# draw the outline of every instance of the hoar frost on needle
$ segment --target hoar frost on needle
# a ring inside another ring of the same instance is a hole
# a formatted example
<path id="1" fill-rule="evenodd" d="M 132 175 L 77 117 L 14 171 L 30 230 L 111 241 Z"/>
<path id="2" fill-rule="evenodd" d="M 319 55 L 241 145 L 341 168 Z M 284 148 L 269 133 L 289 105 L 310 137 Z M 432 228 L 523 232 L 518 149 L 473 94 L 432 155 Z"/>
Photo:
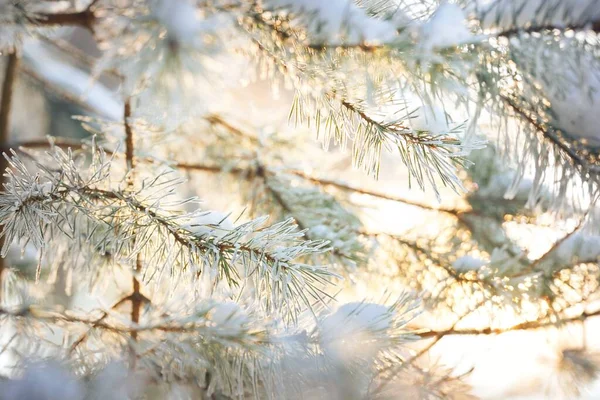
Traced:
<path id="1" fill-rule="evenodd" d="M 392 307 L 373 303 L 361 302 L 348 303 L 341 306 L 334 312 L 324 317 L 319 323 L 320 343 L 327 355 L 335 362 L 342 364 L 350 363 L 354 360 L 368 360 L 374 357 L 378 351 L 395 341 L 394 337 L 398 337 L 398 331 L 408 322 L 404 318 L 409 320 L 415 316 L 416 303 L 412 304 L 405 296 Z M 395 308 L 400 304 L 400 309 Z"/>
<path id="2" fill-rule="evenodd" d="M 300 21 L 308 27 L 312 39 L 329 43 L 338 43 L 342 42 L 355 43 L 365 42 L 372 43 L 379 43 L 393 41 L 397 36 L 397 27 L 393 22 L 379 19 L 367 15 L 364 9 L 358 7 L 353 0 L 333 0 L 329 1 L 313 0 L 266 0 L 265 4 L 273 8 L 284 7 L 299 15 Z"/>

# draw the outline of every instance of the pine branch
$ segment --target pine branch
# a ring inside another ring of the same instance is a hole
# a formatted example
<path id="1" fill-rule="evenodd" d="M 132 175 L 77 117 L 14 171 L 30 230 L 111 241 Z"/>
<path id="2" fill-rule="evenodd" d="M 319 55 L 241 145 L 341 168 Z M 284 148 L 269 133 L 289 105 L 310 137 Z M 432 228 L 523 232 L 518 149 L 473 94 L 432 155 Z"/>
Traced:
<path id="1" fill-rule="evenodd" d="M 2 88 L 0 103 L 0 145 L 4 149 L 10 138 L 10 121 L 14 88 L 19 66 L 19 55 L 15 52 L 8 54 Z M 5 267 L 5 258 L 0 256 L 0 304 L 2 304 L 3 298 L 3 275 Z M 3 183 L 5 171 L 8 166 L 8 162 L 3 154 L 0 158 L 0 179 Z M 0 248 L 4 247 L 4 238 L 0 236 Z"/>
<path id="2" fill-rule="evenodd" d="M 135 166 L 134 161 L 134 141 L 133 136 L 134 136 L 132 128 L 130 124 L 131 114 L 131 108 L 130 99 L 127 99 L 124 105 L 124 112 L 123 119 L 124 117 L 125 139 L 125 146 L 126 150 L 125 153 L 127 173 L 131 175 L 133 170 Z M 129 186 L 133 186 L 133 177 L 129 177 Z"/>
<path id="3" fill-rule="evenodd" d="M 288 172 L 308 181 L 324 186 L 331 186 L 344 191 L 348 191 L 369 196 L 391 201 L 397 202 L 426 210 L 434 211 L 448 214 L 456 216 L 469 211 L 468 210 L 450 209 L 451 208 L 436 207 L 404 198 L 361 188 L 339 181 L 325 178 L 321 178 L 310 175 L 302 171 L 294 170 Z"/>
<path id="4" fill-rule="evenodd" d="M 95 246 L 101 246 L 114 257 L 131 258 L 144 251 L 151 252 L 157 269 L 168 268 L 200 275 L 214 269 L 217 282 L 224 278 L 232 287 L 238 284 L 236 267 L 242 264 L 246 269 L 245 276 L 254 281 L 260 291 L 268 296 L 263 305 L 270 310 L 278 303 L 272 299 L 281 299 L 284 305 L 281 314 L 294 317 L 301 304 L 312 307 L 311 297 L 318 301 L 322 298 L 321 287 L 327 286 L 336 275 L 324 268 L 299 262 L 305 257 L 326 251 L 325 243 L 301 240 L 303 234 L 290 219 L 265 227 L 265 218 L 257 219 L 236 227 L 222 237 L 195 233 L 189 222 L 202 217 L 202 211 L 189 214 L 176 213 L 172 215 L 158 208 L 158 203 L 166 200 L 163 192 L 155 198 L 137 193 L 114 191 L 94 187 L 94 182 L 104 182 L 104 175 L 94 170 L 90 171 L 91 180 L 86 180 L 72 164 L 72 159 L 55 149 L 56 166 L 49 169 L 38 163 L 38 167 L 44 175 L 32 175 L 17 157 L 11 159 L 12 167 L 20 173 L 19 177 L 12 175 L 8 193 L 0 197 L 0 218 L 3 222 L 3 234 L 12 242 L 26 237 L 39 247 L 47 241 L 44 230 L 50 224 L 71 229 L 79 224 L 74 219 L 85 217 L 98 226 L 109 228 L 114 237 L 104 238 Z M 159 185 L 158 179 L 144 183 L 145 191 L 152 191 L 153 185 Z M 40 179 L 50 179 L 50 185 L 38 185 Z M 132 246 L 133 239 L 145 245 Z M 103 170 L 105 165 L 100 162 L 95 168 Z M 75 214 L 68 210 L 79 210 Z M 74 234 L 66 232 L 69 238 Z"/>
<path id="5" fill-rule="evenodd" d="M 531 262 L 528 267 L 523 269 L 517 274 L 512 277 L 517 277 L 524 276 L 538 270 L 538 267 L 551 257 L 557 250 L 563 244 L 579 231 L 586 219 L 584 216 L 580 220 L 577 226 L 570 232 L 569 232 L 554 243 L 543 255 Z M 548 271 L 554 273 L 558 271 L 556 271 Z M 580 263 L 584 263 L 583 261 Z"/>
<path id="6" fill-rule="evenodd" d="M 505 328 L 496 328 L 490 327 L 471 329 L 454 329 L 454 327 L 446 330 L 438 331 L 428 331 L 416 333 L 419 337 L 425 339 L 425 338 L 466 335 L 496 335 L 519 330 L 534 330 L 554 326 L 576 322 L 581 322 L 593 317 L 600 316 L 600 310 L 590 312 L 586 311 L 580 314 L 570 317 L 563 318 L 556 321 L 545 319 L 536 320 L 532 321 L 528 321 Z"/>
<path id="7" fill-rule="evenodd" d="M 306 181 L 322 186 L 330 186 L 340 190 L 369 196 L 400 203 L 431 211 L 439 212 L 455 216 L 472 212 L 467 209 L 457 209 L 432 206 L 405 198 L 371 190 L 361 188 L 341 181 L 314 176 L 300 170 L 286 170 L 286 173 L 294 175 Z M 47 148 L 55 146 L 66 149 L 84 149 L 90 146 L 83 142 L 57 137 L 52 137 L 51 141 L 45 140 L 32 140 L 24 142 L 17 142 L 9 146 L 5 147 L 5 149 L 12 147 L 18 149 L 20 147 L 28 149 Z M 237 167 L 222 167 L 218 165 L 208 165 L 196 163 L 180 162 L 175 161 L 168 164 L 174 168 L 189 171 L 196 171 L 214 173 L 224 173 L 250 177 L 245 169 Z M 160 161 L 150 158 L 137 159 L 138 162 L 147 163 L 157 163 Z M 101 148 L 108 155 L 123 156 L 107 148 Z M 253 138 L 253 136 L 245 132 L 239 131 L 243 138 Z M 270 173 L 275 173 L 267 166 L 263 167 Z"/>
<path id="8" fill-rule="evenodd" d="M 321 128 L 325 128 L 327 132 L 323 140 L 327 144 L 332 138 L 338 143 L 345 143 L 350 135 L 353 139 L 352 153 L 355 166 L 362 167 L 369 173 L 377 177 L 379 172 L 379 158 L 384 147 L 397 150 L 403 162 L 409 170 L 410 176 L 416 180 L 420 188 L 424 190 L 427 180 L 437 193 L 436 179 L 456 191 L 463 189 L 456 175 L 455 167 L 463 162 L 462 154 L 463 144 L 460 140 L 449 133 L 440 134 L 414 130 L 398 121 L 386 123 L 380 122 L 368 115 L 361 105 L 347 99 L 345 93 L 339 93 L 336 87 L 325 86 L 324 92 L 311 95 L 309 107 L 313 109 L 306 112 L 298 97 L 294 102 L 290 115 L 294 116 L 296 123 L 300 122 L 315 123 L 318 135 Z M 280 69 L 284 75 L 291 74 L 297 87 L 305 86 L 310 80 L 304 60 L 296 65 L 289 65 L 283 57 L 267 48 L 260 40 L 253 37 L 251 39 L 266 58 Z M 303 47 L 304 43 L 296 43 L 293 48 Z M 339 82 L 338 86 L 343 87 L 344 83 Z"/>
<path id="9" fill-rule="evenodd" d="M 323 121 L 327 133 L 323 139 L 326 143 L 332 139 L 339 143 L 345 143 L 349 136 L 353 138 L 352 147 L 353 162 L 356 167 L 362 167 L 369 173 L 377 177 L 379 172 L 380 159 L 383 148 L 398 152 L 402 162 L 408 169 L 410 178 L 414 178 L 420 188 L 424 190 L 428 182 L 439 197 L 437 181 L 459 192 L 463 190 L 461 182 L 457 177 L 456 167 L 464 163 L 462 142 L 450 133 L 434 133 L 427 131 L 417 131 L 406 125 L 405 121 L 395 120 L 388 122 L 377 121 L 365 111 L 363 105 L 351 102 L 333 91 L 324 95 L 322 99 L 314 99 L 315 105 L 312 114 L 303 115 L 303 110 L 299 108 L 298 102 L 295 102 L 292 112 L 296 114 L 296 120 L 314 120 L 318 133 Z M 409 178 L 409 188 L 412 182 Z M 339 104 L 337 107 L 332 102 Z"/>
<path id="10" fill-rule="evenodd" d="M 556 31 L 591 31 L 596 33 L 600 33 L 600 20 L 577 24 L 553 25 L 549 24 L 545 25 L 534 25 L 526 27 L 518 27 L 494 32 L 493 35 L 497 37 L 509 37 L 518 36 L 522 34 L 531 34 Z"/>
<path id="11" fill-rule="evenodd" d="M 33 320 L 49 323 L 86 324 L 91 329 L 99 329 L 125 335 L 137 336 L 143 332 L 151 332 L 203 334 L 215 336 L 220 340 L 240 344 L 244 343 L 225 330 L 220 331 L 218 326 L 208 318 L 204 318 L 212 308 L 206 308 L 203 315 L 195 315 L 197 322 L 185 321 L 186 317 L 181 319 L 186 322 L 179 323 L 175 317 L 162 322 L 143 325 L 135 324 L 133 325 L 106 323 L 108 313 L 102 310 L 99 318 L 87 318 L 31 306 L 17 308 L 8 309 L 0 307 L 0 316 L 6 316 L 14 318 L 29 318 Z M 246 345 L 271 343 L 265 331 L 248 331 L 244 330 L 243 334 L 248 333 L 248 337 L 252 339 L 252 343 L 246 343 Z M 86 314 L 93 314 L 93 311 Z"/>
<path id="12" fill-rule="evenodd" d="M 329 253 L 342 261 L 350 262 L 353 266 L 361 257 L 357 255 L 360 251 L 355 244 L 346 249 L 340 248 L 349 244 L 345 237 L 339 238 L 341 243 L 337 243 L 333 240 L 315 235 L 314 230 L 317 226 L 330 228 L 338 235 L 352 225 L 352 215 L 345 210 L 336 207 L 338 203 L 326 194 L 319 191 L 315 191 L 310 188 L 289 187 L 285 177 L 279 175 L 264 165 L 258 163 L 255 172 L 256 177 L 261 179 L 269 195 L 281 209 L 285 218 L 293 217 L 300 230 L 304 231 L 304 237 L 308 240 L 318 240 L 325 239 L 330 241 L 331 248 Z M 317 213 L 331 211 L 327 218 L 319 217 Z M 325 203 L 333 200 L 333 204 Z M 340 223 L 344 225 L 339 227 Z"/>
<path id="13" fill-rule="evenodd" d="M 543 135 L 549 142 L 563 153 L 569 157 L 573 164 L 581 168 L 585 172 L 596 174 L 600 174 L 600 166 L 592 165 L 584 158 L 578 154 L 576 150 L 571 147 L 558 137 L 551 127 L 542 121 L 539 121 L 539 118 L 531 113 L 527 112 L 521 108 L 511 99 L 505 96 L 500 96 L 500 98 L 515 114 L 519 118 L 530 124 L 535 130 Z"/>
<path id="14" fill-rule="evenodd" d="M 10 118 L 14 88 L 14 87 L 19 66 L 19 57 L 16 52 L 13 52 L 8 55 L 3 79 L 2 88 L 0 108 L 0 140 L 3 146 L 9 142 Z M 6 168 L 6 164 L 3 160 L 2 174 Z"/>
<path id="15" fill-rule="evenodd" d="M 101 148 L 97 145 L 89 144 L 83 141 L 60 137 L 51 137 L 47 139 L 34 139 L 21 142 L 14 142 L 0 147 L 0 151 L 6 152 L 12 150 L 29 156 L 28 152 L 22 149 L 51 149 L 55 147 L 67 150 L 88 150 L 94 147 Z M 169 162 L 168 165 L 176 169 L 187 171 L 197 171 L 215 173 L 220 173 L 225 172 L 236 175 L 241 175 L 246 172 L 243 168 L 229 168 L 225 169 L 221 166 L 179 162 Z M 157 164 L 164 162 L 150 157 L 136 158 L 136 163 Z M 123 153 L 116 152 L 106 147 L 100 149 L 107 155 L 119 158 L 126 157 Z"/>
<path id="16" fill-rule="evenodd" d="M 391 365 L 388 367 L 379 371 L 380 376 L 387 373 L 387 376 L 383 378 L 377 387 L 371 393 L 375 394 L 380 393 L 383 388 L 392 381 L 395 376 L 404 368 L 412 364 L 424 355 L 436 345 L 445 335 L 439 334 L 441 335 L 431 335 L 433 341 L 419 351 L 407 360 L 406 360 L 399 365 Z M 489 300 L 486 298 L 480 301 L 466 312 L 456 318 L 450 329 L 451 331 L 463 320 L 474 312 L 480 309 Z M 421 335 L 417 333 L 417 335 Z"/>
<path id="17" fill-rule="evenodd" d="M 229 132 L 237 136 L 242 139 L 247 140 L 254 144 L 258 144 L 258 138 L 245 132 L 241 129 L 237 128 L 217 114 L 210 114 L 204 119 L 212 125 L 216 125 L 220 126 L 224 128 Z"/>
<path id="18" fill-rule="evenodd" d="M 421 246 L 416 243 L 405 239 L 397 235 L 383 232 L 379 232 L 375 233 L 371 232 L 359 232 L 361 234 L 372 237 L 377 237 L 381 236 L 389 238 L 401 245 L 409 248 L 415 252 L 415 253 L 424 255 L 429 259 L 433 261 L 436 265 L 445 270 L 447 274 L 457 282 L 473 283 L 482 284 L 484 282 L 466 277 L 458 273 L 448 263 L 436 256 L 429 250 Z"/>

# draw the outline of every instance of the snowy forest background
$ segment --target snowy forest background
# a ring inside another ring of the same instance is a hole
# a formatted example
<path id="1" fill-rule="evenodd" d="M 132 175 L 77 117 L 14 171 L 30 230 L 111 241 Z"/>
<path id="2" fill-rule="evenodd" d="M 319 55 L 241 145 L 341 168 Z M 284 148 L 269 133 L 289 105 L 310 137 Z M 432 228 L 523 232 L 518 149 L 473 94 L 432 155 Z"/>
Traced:
<path id="1" fill-rule="evenodd" d="M 0 144 L 5 154 L 0 210 L 3 261 L 0 265 L 0 399 L 232 399 L 236 398 L 313 399 L 600 399 L 599 285 L 600 213 L 596 203 L 600 180 L 600 0 L 248 0 L 0 0 Z"/>

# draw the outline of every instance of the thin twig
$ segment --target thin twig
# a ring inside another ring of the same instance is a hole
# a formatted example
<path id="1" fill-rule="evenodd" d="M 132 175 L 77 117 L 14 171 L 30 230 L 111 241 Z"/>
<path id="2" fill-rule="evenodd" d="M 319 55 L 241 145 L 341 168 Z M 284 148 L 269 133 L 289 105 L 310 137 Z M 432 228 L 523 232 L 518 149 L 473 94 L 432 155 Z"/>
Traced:
<path id="1" fill-rule="evenodd" d="M 557 321 L 552 321 L 546 318 L 539 320 L 528 321 L 504 328 L 497 328 L 489 327 L 473 329 L 458 329 L 451 328 L 439 331 L 432 330 L 418 333 L 416 335 L 423 339 L 450 336 L 481 335 L 496 335 L 519 330 L 533 330 L 564 324 L 575 322 L 580 322 L 592 317 L 600 316 L 600 309 L 595 311 L 582 313 L 571 317 L 560 319 Z"/>
<path id="2" fill-rule="evenodd" d="M 380 372 L 381 373 L 387 372 L 391 369 L 393 370 L 387 377 L 383 379 L 374 391 L 374 393 L 380 392 L 397 374 L 400 370 L 413 363 L 429 351 L 444 337 L 448 335 L 445 330 L 434 335 L 432 335 L 433 341 L 422 349 L 409 359 L 404 362 L 400 365 L 392 365 L 388 368 Z M 483 306 L 488 300 L 486 297 L 476 304 L 473 308 L 468 310 L 457 318 L 448 331 L 453 330 L 460 322 Z"/>
<path id="3" fill-rule="evenodd" d="M 125 151 L 128 185 L 131 189 L 134 184 L 134 145 L 133 130 L 130 124 L 130 120 L 132 115 L 130 99 L 127 99 L 124 106 L 124 117 L 125 137 L 126 153 Z M 135 326 L 139 323 L 142 304 L 142 299 L 140 291 L 140 283 L 137 276 L 141 273 L 142 266 L 141 253 L 137 253 L 134 272 L 132 280 L 132 289 L 131 302 L 132 306 L 131 315 L 131 321 Z M 135 370 L 137 355 L 136 357 L 135 350 L 132 346 L 131 351 L 131 368 Z M 131 331 L 131 337 L 134 342 L 137 341 L 138 334 L 137 331 Z"/>
<path id="4" fill-rule="evenodd" d="M 516 274 L 511 277 L 519 277 L 524 276 L 535 271 L 541 263 L 548 259 L 561 245 L 575 234 L 577 233 L 584 223 L 586 219 L 587 214 L 581 218 L 577 226 L 573 230 L 562 237 L 553 244 L 550 249 L 546 251 L 543 255 L 535 260 L 526 268 L 522 270 L 517 274 Z"/>
<path id="5" fill-rule="evenodd" d="M 331 186 L 345 191 L 349 191 L 391 201 L 399 202 L 408 205 L 427 210 L 450 214 L 454 216 L 457 216 L 467 211 L 446 208 L 436 207 L 425 204 L 404 198 L 383 193 L 369 190 L 350 185 L 342 182 L 325 178 L 318 178 L 298 170 L 288 171 L 288 172 L 313 183 L 324 186 Z"/>

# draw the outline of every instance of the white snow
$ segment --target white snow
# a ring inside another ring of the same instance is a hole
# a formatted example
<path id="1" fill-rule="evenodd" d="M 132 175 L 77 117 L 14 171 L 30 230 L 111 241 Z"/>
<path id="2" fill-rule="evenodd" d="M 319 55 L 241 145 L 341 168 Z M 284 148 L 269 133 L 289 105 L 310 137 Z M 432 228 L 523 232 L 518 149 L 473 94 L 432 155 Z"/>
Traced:
<path id="1" fill-rule="evenodd" d="M 332 361 L 345 365 L 353 360 L 361 359 L 367 360 L 372 358 L 386 342 L 387 330 L 392 327 L 393 314 L 388 307 L 379 304 L 354 302 L 342 305 L 336 312 L 324 318 L 319 325 L 321 336 L 321 344 L 325 352 Z"/>
<path id="2" fill-rule="evenodd" d="M 37 185 L 36 189 L 40 194 L 44 196 L 48 196 L 52 191 L 54 187 L 53 183 L 48 181 Z"/>
<path id="3" fill-rule="evenodd" d="M 580 45 L 570 42 L 575 39 L 564 39 L 561 47 L 549 48 L 539 40 L 524 38 L 512 38 L 511 43 L 514 53 L 518 55 L 519 67 L 532 77 L 527 79 L 531 84 L 536 83 L 541 87 L 542 94 L 549 100 L 553 119 L 552 124 L 562 130 L 569 136 L 578 139 L 584 139 L 593 145 L 600 146 L 600 78 L 600 61 L 589 51 L 580 50 Z"/>
<path id="4" fill-rule="evenodd" d="M 424 50 L 441 49 L 466 43 L 473 38 L 467 26 L 465 14 L 459 6 L 451 3 L 442 3 L 428 21 L 421 26 L 420 33 L 420 45 Z"/>
<path id="5" fill-rule="evenodd" d="M 221 329 L 229 331 L 233 334 L 237 334 L 238 332 L 242 331 L 249 321 L 249 318 L 245 311 L 237 304 L 233 302 L 222 302 L 213 307 L 210 313 L 211 320 Z"/>
<path id="6" fill-rule="evenodd" d="M 449 128 L 444 110 L 438 106 L 434 106 L 422 105 L 415 113 L 411 114 L 409 121 L 412 128 L 418 131 L 426 131 L 435 134 L 448 133 Z"/>
<path id="7" fill-rule="evenodd" d="M 497 198 L 514 199 L 526 201 L 529 197 L 533 187 L 533 181 L 529 179 L 517 179 L 518 175 L 513 171 L 499 171 L 494 175 L 492 176 L 486 186 L 480 186 L 477 195 L 483 198 L 488 198 L 492 199 Z"/>
<path id="8" fill-rule="evenodd" d="M 202 27 L 200 21 L 197 17 L 196 8 L 189 0 L 153 0 L 150 4 L 151 15 L 159 21 L 166 28 L 170 38 L 181 44 L 191 44 Z"/>
<path id="9" fill-rule="evenodd" d="M 391 326 L 392 315 L 387 307 L 379 304 L 354 302 L 345 304 L 338 308 L 336 312 L 326 317 L 321 323 L 321 327 L 324 337 L 331 339 L 341 338 L 347 335 L 351 335 L 357 332 L 368 331 L 381 331 L 387 329 Z"/>
<path id="10" fill-rule="evenodd" d="M 565 266 L 573 264 L 573 260 L 588 261 L 596 261 L 600 256 L 600 236 L 590 235 L 586 235 L 580 232 L 577 232 L 563 241 L 554 252 L 552 259 L 555 265 Z"/>
<path id="11" fill-rule="evenodd" d="M 488 263 L 481 259 L 471 256 L 467 255 L 458 258 L 453 264 L 454 269 L 458 272 L 463 272 L 474 271 L 478 270 L 482 267 Z"/>
<path id="12" fill-rule="evenodd" d="M 0 381 L 0 397 L 4 400 L 19 400 L 23 399 L 40 400 L 83 400 L 85 397 L 85 389 L 81 383 L 63 367 L 55 363 L 29 365 L 26 369 L 21 379 L 9 380 L 4 380 Z"/>
<path id="13" fill-rule="evenodd" d="M 564 79 L 573 82 L 565 90 L 547 90 L 547 96 L 551 103 L 552 109 L 556 115 L 556 125 L 565 131 L 568 135 L 578 139 L 585 139 L 594 145 L 600 145 L 600 71 L 596 62 L 592 66 L 592 61 L 587 62 L 581 59 L 582 65 L 566 71 Z"/>
<path id="14" fill-rule="evenodd" d="M 318 39 L 327 42 L 333 42 L 343 38 L 350 42 L 364 41 L 369 42 L 384 42 L 393 40 L 397 35 L 396 26 L 390 22 L 370 17 L 351 0 L 265 0 L 266 4 L 274 8 L 286 8 L 294 13 L 303 14 L 303 21 L 308 24 L 308 29 Z"/>

